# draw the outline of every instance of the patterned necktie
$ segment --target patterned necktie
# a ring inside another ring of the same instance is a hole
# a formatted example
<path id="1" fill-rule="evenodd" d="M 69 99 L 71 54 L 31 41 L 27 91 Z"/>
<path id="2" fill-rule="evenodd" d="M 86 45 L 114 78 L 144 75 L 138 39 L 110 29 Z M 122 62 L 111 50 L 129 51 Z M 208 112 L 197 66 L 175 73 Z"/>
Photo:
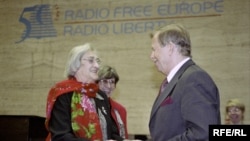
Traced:
<path id="1" fill-rule="evenodd" d="M 159 94 L 163 92 L 163 91 L 166 87 L 168 83 L 168 82 L 167 78 L 165 78 L 162 83 L 160 89 Z"/>

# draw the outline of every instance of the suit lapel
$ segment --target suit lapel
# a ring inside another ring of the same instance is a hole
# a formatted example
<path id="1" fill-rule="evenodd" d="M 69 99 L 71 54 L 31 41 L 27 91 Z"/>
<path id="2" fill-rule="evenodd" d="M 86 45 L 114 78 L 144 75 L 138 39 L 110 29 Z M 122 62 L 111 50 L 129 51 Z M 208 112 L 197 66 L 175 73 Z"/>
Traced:
<path id="1" fill-rule="evenodd" d="M 151 119 L 155 113 L 159 108 L 161 104 L 168 96 L 172 95 L 172 91 L 173 91 L 178 81 L 182 75 L 189 66 L 194 65 L 194 63 L 191 59 L 185 63 L 177 72 L 173 78 L 167 85 L 163 92 L 157 97 L 155 101 L 151 112 L 151 117 L 150 115 Z"/>

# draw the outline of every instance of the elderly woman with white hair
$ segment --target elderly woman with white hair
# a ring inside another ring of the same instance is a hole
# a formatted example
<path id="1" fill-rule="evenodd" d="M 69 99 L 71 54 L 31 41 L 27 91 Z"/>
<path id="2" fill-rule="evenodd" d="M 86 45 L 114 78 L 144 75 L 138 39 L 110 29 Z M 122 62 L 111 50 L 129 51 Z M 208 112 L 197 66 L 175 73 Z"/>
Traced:
<path id="1" fill-rule="evenodd" d="M 98 56 L 96 51 L 88 43 L 73 48 L 69 55 L 68 62 L 66 66 L 65 72 L 67 79 L 59 82 L 54 85 L 50 90 L 47 99 L 46 116 L 46 120 L 45 124 L 49 134 L 46 140 L 49 141 L 95 141 L 118 140 L 124 140 L 119 135 L 118 130 L 115 125 L 113 120 L 110 115 L 110 106 L 106 95 L 100 91 L 96 82 L 98 79 L 98 72 L 100 64 L 100 60 Z"/>

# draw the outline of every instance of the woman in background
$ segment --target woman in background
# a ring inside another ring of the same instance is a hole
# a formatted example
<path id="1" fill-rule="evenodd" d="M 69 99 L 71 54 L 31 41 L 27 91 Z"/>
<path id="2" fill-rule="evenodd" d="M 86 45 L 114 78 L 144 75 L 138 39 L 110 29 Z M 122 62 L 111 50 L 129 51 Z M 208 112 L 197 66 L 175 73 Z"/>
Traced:
<path id="1" fill-rule="evenodd" d="M 225 124 L 233 125 L 242 124 L 243 124 L 244 118 L 245 106 L 240 100 L 235 98 L 236 99 L 232 99 L 228 100 L 225 110 L 226 110 L 225 120 Z"/>
<path id="2" fill-rule="evenodd" d="M 127 124 L 127 115 L 126 108 L 122 105 L 117 102 L 111 98 L 111 95 L 115 88 L 116 88 L 116 84 L 117 84 L 119 80 L 119 76 L 115 69 L 109 66 L 103 66 L 99 69 L 98 73 L 99 79 L 98 83 L 99 87 L 99 89 L 102 91 L 108 96 L 110 102 L 111 108 L 111 114 L 116 123 L 117 126 L 119 131 L 120 136 L 126 139 L 128 139 Z"/>

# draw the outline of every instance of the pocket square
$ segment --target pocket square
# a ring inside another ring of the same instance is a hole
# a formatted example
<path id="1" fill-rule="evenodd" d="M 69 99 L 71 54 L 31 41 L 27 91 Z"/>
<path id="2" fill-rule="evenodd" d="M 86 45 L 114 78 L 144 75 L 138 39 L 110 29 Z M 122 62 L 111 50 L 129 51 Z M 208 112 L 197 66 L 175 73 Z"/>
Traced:
<path id="1" fill-rule="evenodd" d="M 165 99 L 164 100 L 161 104 L 161 106 L 163 106 L 167 104 L 172 104 L 173 102 L 172 98 L 169 96 Z"/>

